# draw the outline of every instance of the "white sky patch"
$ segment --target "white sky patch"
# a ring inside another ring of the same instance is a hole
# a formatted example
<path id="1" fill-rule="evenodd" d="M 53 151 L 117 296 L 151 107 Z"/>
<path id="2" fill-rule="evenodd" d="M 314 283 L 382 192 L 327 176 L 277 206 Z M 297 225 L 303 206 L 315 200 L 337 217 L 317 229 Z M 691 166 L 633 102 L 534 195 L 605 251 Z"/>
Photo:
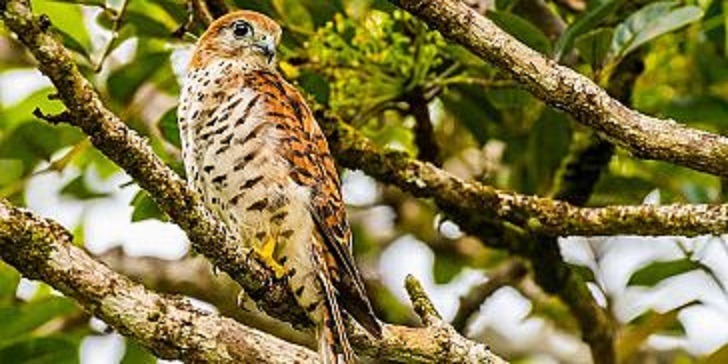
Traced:
<path id="1" fill-rule="evenodd" d="M 382 254 L 380 261 L 380 274 L 385 285 L 405 304 L 410 305 L 404 285 L 405 278 L 408 274 L 412 274 L 420 281 L 439 312 L 445 320 L 453 320 L 459 303 L 459 297 L 466 292 L 468 288 L 481 281 L 483 277 L 482 273 L 473 270 L 465 269 L 452 279 L 450 283 L 442 285 L 435 284 L 433 273 L 434 256 L 429 247 L 408 234 L 396 240 Z"/>
<path id="2" fill-rule="evenodd" d="M 21 101 L 33 93 L 41 89 L 52 86 L 51 82 L 38 70 L 34 68 L 32 69 L 29 68 L 25 69 L 15 69 L 0 73 L 0 104 L 6 107 L 9 107 Z"/>
<path id="3" fill-rule="evenodd" d="M 689 351 L 694 354 L 701 355 L 709 354 L 724 345 L 728 340 L 728 312 L 724 309 L 718 309 L 712 306 L 706 305 L 689 307 L 681 311 L 679 318 L 685 329 L 689 340 L 686 346 Z"/>
<path id="4" fill-rule="evenodd" d="M 86 248 L 93 253 L 101 253 L 109 249 L 120 245 L 131 255 L 146 255 L 169 259 L 180 259 L 187 251 L 187 242 L 185 234 L 176 225 L 152 219 L 131 223 L 133 208 L 130 203 L 139 189 L 136 185 L 121 187 L 131 179 L 123 173 L 119 173 L 104 180 L 99 177 L 92 167 L 84 176 L 86 182 L 93 191 L 108 193 L 107 197 L 85 200 L 80 200 L 59 194 L 62 188 L 79 175 L 80 171 L 72 166 L 68 166 L 61 174 L 55 172 L 39 174 L 29 180 L 26 190 L 26 199 L 29 208 L 43 216 L 56 220 L 69 230 L 73 230 L 83 222 Z M 48 165 L 40 165 L 36 170 L 43 170 Z"/>
<path id="5" fill-rule="evenodd" d="M 125 346 L 123 337 L 117 334 L 110 334 L 106 335 L 87 336 L 81 343 L 80 348 L 80 364 L 114 364 L 119 363 L 123 356 Z"/>
<path id="6" fill-rule="evenodd" d="M 177 79 L 178 84 L 182 85 L 184 81 L 186 75 L 189 62 L 192 56 L 192 53 L 194 49 L 192 45 L 186 47 L 178 47 L 173 50 L 170 57 L 170 60 L 173 72 Z"/>
<path id="7" fill-rule="evenodd" d="M 357 170 L 348 170 L 343 174 L 342 183 L 342 195 L 346 204 L 354 206 L 365 206 L 375 203 L 379 197 L 378 189 L 376 181 L 361 171 Z"/>

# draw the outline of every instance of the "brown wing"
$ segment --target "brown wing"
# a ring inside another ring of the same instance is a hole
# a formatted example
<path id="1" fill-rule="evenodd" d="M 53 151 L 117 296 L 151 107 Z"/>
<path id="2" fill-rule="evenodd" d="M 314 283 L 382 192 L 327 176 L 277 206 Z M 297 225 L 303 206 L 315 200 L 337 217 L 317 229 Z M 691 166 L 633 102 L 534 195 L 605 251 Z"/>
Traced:
<path id="1" fill-rule="evenodd" d="M 268 91 L 283 96 L 277 98 L 284 110 L 280 115 L 285 121 L 285 127 L 289 136 L 282 141 L 284 145 L 282 152 L 293 168 L 290 176 L 296 183 L 310 187 L 312 196 L 311 213 L 324 246 L 324 259 L 341 305 L 368 331 L 377 337 L 381 337 L 381 327 L 372 309 L 351 252 L 351 233 L 346 217 L 345 207 L 340 192 L 340 184 L 336 168 L 325 138 L 308 107 L 299 92 L 276 73 L 260 71 L 260 79 L 265 80 L 266 85 L 261 85 L 262 89 L 273 88 Z"/>

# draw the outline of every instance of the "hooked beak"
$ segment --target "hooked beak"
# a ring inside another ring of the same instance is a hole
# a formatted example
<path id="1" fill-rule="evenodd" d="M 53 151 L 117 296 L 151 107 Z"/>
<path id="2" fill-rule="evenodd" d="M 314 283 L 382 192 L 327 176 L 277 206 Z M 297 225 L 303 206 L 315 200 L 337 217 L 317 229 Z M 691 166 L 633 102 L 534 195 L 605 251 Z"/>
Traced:
<path id="1" fill-rule="evenodd" d="M 255 49 L 265 56 L 268 63 L 272 62 L 275 56 L 276 52 L 275 45 L 272 41 L 268 40 L 261 40 L 253 44 Z"/>

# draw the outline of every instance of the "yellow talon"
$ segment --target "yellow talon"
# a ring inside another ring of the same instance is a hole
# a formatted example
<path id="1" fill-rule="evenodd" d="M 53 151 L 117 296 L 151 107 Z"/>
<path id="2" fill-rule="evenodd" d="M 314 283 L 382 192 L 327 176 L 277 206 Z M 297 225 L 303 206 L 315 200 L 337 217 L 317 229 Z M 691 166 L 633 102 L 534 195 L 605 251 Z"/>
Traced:
<path id="1" fill-rule="evenodd" d="M 285 268 L 275 260 L 274 256 L 276 248 L 276 241 L 272 237 L 268 237 L 260 247 L 254 247 L 255 251 L 267 266 L 271 268 L 274 272 L 277 279 L 282 278 L 286 273 Z"/>

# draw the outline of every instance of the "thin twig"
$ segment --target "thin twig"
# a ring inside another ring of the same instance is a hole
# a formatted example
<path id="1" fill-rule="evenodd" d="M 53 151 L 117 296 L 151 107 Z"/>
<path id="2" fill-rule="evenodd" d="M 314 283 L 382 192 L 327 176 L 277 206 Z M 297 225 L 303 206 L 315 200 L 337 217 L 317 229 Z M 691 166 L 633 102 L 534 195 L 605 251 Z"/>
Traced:
<path id="1" fill-rule="evenodd" d="M 123 0 L 120 9 L 114 18 L 111 31 L 111 35 L 109 40 L 106 45 L 97 63 L 94 68 L 94 72 L 96 73 L 100 72 L 106 59 L 111 52 L 118 38 L 120 30 L 122 26 L 123 17 L 125 16 L 128 5 L 130 0 Z"/>
<path id="2" fill-rule="evenodd" d="M 163 296 L 150 291 L 113 271 L 92 258 L 82 249 L 74 245 L 72 235 L 57 223 L 40 217 L 26 210 L 18 209 L 0 198 L 0 258 L 17 269 L 27 278 L 42 280 L 69 297 L 73 298 L 92 314 L 100 318 L 120 332 L 135 339 L 160 358 L 182 360 L 194 362 L 244 362 L 267 363 L 297 362 L 318 363 L 317 353 L 239 324 L 233 320 L 193 308 L 188 301 L 170 296 Z"/>
<path id="3" fill-rule="evenodd" d="M 442 318 L 429 298 L 421 284 L 413 275 L 410 274 L 406 276 L 405 283 L 405 287 L 408 293 L 411 302 L 415 311 L 422 321 L 427 326 L 434 326 L 442 323 Z"/>
<path id="4" fill-rule="evenodd" d="M 496 291 L 505 286 L 514 285 L 520 281 L 528 272 L 527 266 L 518 260 L 510 260 L 488 272 L 488 280 L 471 288 L 467 294 L 460 297 L 460 304 L 452 323 L 453 327 L 457 330 L 462 333 L 465 328 L 469 318 L 478 311 L 483 302 Z"/>

